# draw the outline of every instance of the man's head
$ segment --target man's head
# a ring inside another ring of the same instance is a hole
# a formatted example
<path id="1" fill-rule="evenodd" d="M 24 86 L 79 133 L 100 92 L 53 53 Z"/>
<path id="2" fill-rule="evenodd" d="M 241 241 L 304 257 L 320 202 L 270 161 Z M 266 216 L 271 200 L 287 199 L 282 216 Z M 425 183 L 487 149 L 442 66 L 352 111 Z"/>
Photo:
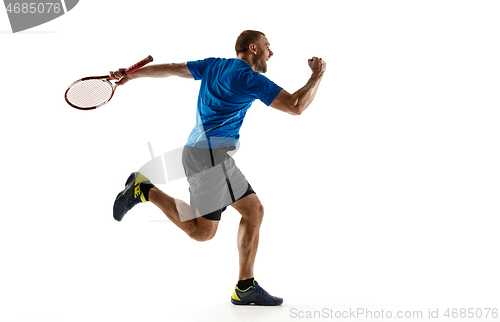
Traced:
<path id="1" fill-rule="evenodd" d="M 259 31 L 247 30 L 241 33 L 237 39 L 235 47 L 237 57 L 246 61 L 251 65 L 254 71 L 265 73 L 267 70 L 267 62 L 274 53 L 269 49 L 270 45 L 264 33 Z"/>

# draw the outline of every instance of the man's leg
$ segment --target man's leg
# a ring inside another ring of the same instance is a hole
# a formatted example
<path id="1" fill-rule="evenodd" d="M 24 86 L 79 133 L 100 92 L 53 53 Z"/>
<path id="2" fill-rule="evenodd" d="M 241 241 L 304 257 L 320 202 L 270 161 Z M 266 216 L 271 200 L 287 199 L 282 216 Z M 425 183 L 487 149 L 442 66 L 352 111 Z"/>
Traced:
<path id="1" fill-rule="evenodd" d="M 251 194 L 246 196 L 231 205 L 242 215 L 238 232 L 238 237 L 237 241 L 239 253 L 239 263 L 240 267 L 239 274 L 239 280 L 235 288 L 231 297 L 231 302 L 236 305 L 248 305 L 253 304 L 270 306 L 281 305 L 284 299 L 273 296 L 268 293 L 253 279 L 254 275 L 253 269 L 259 241 L 259 234 L 264 212 L 262 204 L 256 194 Z"/>
<path id="2" fill-rule="evenodd" d="M 205 219 L 205 218 L 197 216 L 197 218 L 191 220 L 181 221 L 179 211 L 183 217 L 191 214 L 191 208 L 187 203 L 171 197 L 156 187 L 153 187 L 149 192 L 149 201 L 151 202 L 161 209 L 170 220 L 192 238 L 198 241 L 206 241 L 213 238 L 217 230 L 219 221 Z"/>
<path id="3" fill-rule="evenodd" d="M 239 280 L 245 280 L 254 277 L 253 269 L 257 251 L 259 239 L 259 232 L 264 213 L 263 207 L 259 199 L 256 194 L 251 194 L 231 204 L 242 216 L 239 227 L 237 239 L 239 254 Z"/>

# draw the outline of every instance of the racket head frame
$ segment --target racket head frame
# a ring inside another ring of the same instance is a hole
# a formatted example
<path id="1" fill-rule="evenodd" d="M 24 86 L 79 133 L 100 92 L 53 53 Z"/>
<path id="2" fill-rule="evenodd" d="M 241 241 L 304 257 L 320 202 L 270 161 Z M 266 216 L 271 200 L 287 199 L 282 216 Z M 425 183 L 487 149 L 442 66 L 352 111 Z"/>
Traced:
<path id="1" fill-rule="evenodd" d="M 91 77 L 86 77 L 78 80 L 72 83 L 68 88 L 65 93 L 65 99 L 68 104 L 73 107 L 80 110 L 92 110 L 102 106 L 111 100 L 114 94 L 116 87 L 117 86 L 109 81 L 110 76 L 95 76 Z M 72 103 L 68 99 L 68 93 L 72 87 L 81 82 L 88 81 L 86 80 L 99 79 L 106 82 L 111 88 L 111 95 L 107 100 L 100 103 L 95 106 L 88 107 L 84 107 L 78 106 Z M 149 56 L 140 61 L 126 69 L 126 70 L 121 72 L 124 77 L 132 73 L 153 61 L 153 58 L 150 54 Z"/>
<path id="2" fill-rule="evenodd" d="M 88 77 L 85 77 L 81 79 L 75 81 L 71 84 L 68 87 L 65 93 L 65 99 L 68 104 L 74 108 L 81 110 L 92 110 L 102 106 L 109 102 L 113 96 L 116 88 L 116 85 L 110 82 L 109 80 L 109 76 L 92 76 Z M 67 95 L 71 88 L 80 83 L 89 80 L 100 80 L 107 83 L 111 88 L 112 90 L 110 97 L 106 100 L 95 106 L 89 107 L 84 107 L 78 106 L 72 103 L 68 99 Z"/>

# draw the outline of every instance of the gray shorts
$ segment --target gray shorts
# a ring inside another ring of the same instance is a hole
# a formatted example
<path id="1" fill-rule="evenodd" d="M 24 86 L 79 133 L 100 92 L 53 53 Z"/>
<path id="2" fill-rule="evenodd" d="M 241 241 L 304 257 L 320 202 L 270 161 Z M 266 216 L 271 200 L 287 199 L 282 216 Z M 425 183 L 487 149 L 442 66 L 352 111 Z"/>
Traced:
<path id="1" fill-rule="evenodd" d="M 183 150 L 182 161 L 189 185 L 191 210 L 193 214 L 193 219 L 197 216 L 202 216 L 207 219 L 214 220 L 220 220 L 222 212 L 230 205 L 236 201 L 250 194 L 255 193 L 243 174 L 236 165 L 234 159 L 228 155 L 229 151 L 234 150 L 234 147 L 209 148 L 201 148 L 185 146 Z"/>

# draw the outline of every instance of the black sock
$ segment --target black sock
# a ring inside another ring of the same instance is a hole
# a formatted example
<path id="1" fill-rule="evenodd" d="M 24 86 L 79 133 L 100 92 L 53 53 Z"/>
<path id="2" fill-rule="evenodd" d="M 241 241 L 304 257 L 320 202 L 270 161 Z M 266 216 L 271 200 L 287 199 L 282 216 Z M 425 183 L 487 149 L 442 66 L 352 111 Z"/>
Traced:
<path id="1" fill-rule="evenodd" d="M 254 286 L 254 278 L 249 278 L 251 279 L 242 280 L 238 281 L 237 287 L 241 290 L 245 290 L 252 286 Z"/>
<path id="2" fill-rule="evenodd" d="M 146 200 L 149 201 L 149 193 L 150 189 L 154 187 L 154 185 L 152 183 L 148 182 L 141 182 L 140 185 L 140 189 L 142 193 L 143 193 Z"/>

